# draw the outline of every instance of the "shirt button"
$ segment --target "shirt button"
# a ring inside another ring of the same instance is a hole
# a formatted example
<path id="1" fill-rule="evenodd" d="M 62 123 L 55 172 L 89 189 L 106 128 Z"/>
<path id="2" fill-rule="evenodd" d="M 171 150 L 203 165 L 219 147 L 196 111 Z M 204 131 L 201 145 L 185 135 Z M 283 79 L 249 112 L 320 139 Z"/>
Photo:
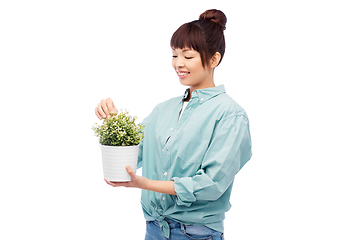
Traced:
<path id="1" fill-rule="evenodd" d="M 162 149 L 162 152 L 164 152 L 164 149 Z"/>
<path id="2" fill-rule="evenodd" d="M 172 131 L 174 129 L 172 128 L 169 130 Z"/>
<path id="3" fill-rule="evenodd" d="M 161 199 L 164 201 L 165 201 L 165 196 Z"/>
<path id="4" fill-rule="evenodd" d="M 203 101 L 203 99 L 202 97 L 200 101 Z"/>
<path id="5" fill-rule="evenodd" d="M 192 107 L 189 107 L 189 111 L 191 108 Z"/>
<path id="6" fill-rule="evenodd" d="M 167 176 L 167 172 L 164 172 L 164 176 Z"/>

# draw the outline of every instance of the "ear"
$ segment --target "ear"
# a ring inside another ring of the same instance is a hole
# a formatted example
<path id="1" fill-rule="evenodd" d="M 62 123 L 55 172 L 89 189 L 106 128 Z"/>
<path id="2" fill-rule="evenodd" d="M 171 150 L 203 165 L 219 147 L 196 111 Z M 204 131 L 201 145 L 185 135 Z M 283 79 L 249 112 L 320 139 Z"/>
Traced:
<path id="1" fill-rule="evenodd" d="M 218 52 L 216 52 L 212 57 L 210 61 L 210 66 L 211 68 L 215 68 L 219 63 L 221 59 L 221 54 Z"/>

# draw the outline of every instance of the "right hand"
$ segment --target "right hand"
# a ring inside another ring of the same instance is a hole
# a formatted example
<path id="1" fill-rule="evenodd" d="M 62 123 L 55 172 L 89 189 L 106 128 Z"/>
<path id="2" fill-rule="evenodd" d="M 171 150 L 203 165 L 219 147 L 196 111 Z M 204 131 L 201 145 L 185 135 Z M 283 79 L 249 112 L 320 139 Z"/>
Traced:
<path id="1" fill-rule="evenodd" d="M 110 116 L 110 113 L 114 113 L 116 114 L 118 113 L 118 109 L 115 106 L 111 98 L 106 98 L 108 99 L 102 99 L 101 101 L 95 109 L 95 113 L 97 117 L 101 120 L 102 119 L 104 119 Z"/>

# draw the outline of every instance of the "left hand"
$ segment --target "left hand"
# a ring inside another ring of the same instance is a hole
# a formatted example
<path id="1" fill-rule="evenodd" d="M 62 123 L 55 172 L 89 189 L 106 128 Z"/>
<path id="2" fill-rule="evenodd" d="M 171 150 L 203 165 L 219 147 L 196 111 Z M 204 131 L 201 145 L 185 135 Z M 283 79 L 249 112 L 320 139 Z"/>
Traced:
<path id="1" fill-rule="evenodd" d="M 107 182 L 106 183 L 114 187 L 124 187 L 139 188 L 144 189 L 146 185 L 148 179 L 144 177 L 137 175 L 136 175 L 130 166 L 126 166 L 126 169 L 131 178 L 132 179 L 128 182 L 112 182 L 107 179 L 103 179 Z"/>

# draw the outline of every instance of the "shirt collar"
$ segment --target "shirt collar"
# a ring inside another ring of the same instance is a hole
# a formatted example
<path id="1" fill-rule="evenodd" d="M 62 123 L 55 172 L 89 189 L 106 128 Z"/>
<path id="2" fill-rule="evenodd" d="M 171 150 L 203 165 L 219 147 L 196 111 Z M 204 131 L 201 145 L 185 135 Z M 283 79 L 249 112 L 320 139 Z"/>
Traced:
<path id="1" fill-rule="evenodd" d="M 192 98 L 197 97 L 199 98 L 199 102 L 202 103 L 220 94 L 225 93 L 226 93 L 224 85 L 219 85 L 219 86 L 208 88 L 202 89 L 198 89 L 194 91 L 193 90 Z M 189 100 L 190 93 L 190 89 L 188 87 L 185 92 L 183 96 L 182 101 Z"/>

